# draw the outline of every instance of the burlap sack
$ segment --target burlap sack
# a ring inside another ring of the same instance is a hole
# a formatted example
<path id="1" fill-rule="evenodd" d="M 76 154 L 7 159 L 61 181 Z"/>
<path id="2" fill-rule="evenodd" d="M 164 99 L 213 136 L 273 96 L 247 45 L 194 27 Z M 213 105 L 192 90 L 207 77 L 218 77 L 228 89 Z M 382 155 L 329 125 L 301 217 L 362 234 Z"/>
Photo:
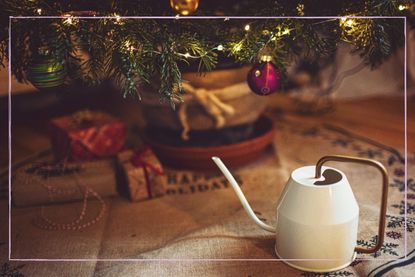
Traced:
<path id="1" fill-rule="evenodd" d="M 221 103 L 234 108 L 234 114 L 224 113 L 225 124 L 219 127 L 227 127 L 254 122 L 265 110 L 267 100 L 263 97 L 253 94 L 246 83 L 246 78 L 249 68 L 243 66 L 243 68 L 224 70 L 218 70 L 201 75 L 197 73 L 187 73 L 183 74 L 183 79 L 196 89 L 206 89 L 206 93 L 215 95 Z M 203 130 L 217 128 L 216 118 L 207 111 L 208 107 L 200 102 L 194 95 L 186 93 L 184 97 L 184 103 L 177 103 L 176 110 L 172 110 L 169 103 L 161 103 L 159 95 L 154 91 L 143 91 L 143 115 L 146 119 L 147 125 L 166 128 L 180 131 L 183 127 L 179 112 L 182 106 L 187 105 L 186 110 L 188 125 L 191 130 Z"/>
<path id="2" fill-rule="evenodd" d="M 12 196 L 13 204 L 17 206 L 27 206 L 69 202 L 82 200 L 84 196 L 84 185 L 99 193 L 103 197 L 113 196 L 117 195 L 117 185 L 114 161 L 110 159 L 86 162 L 78 163 L 69 163 L 59 166 L 51 164 L 51 154 L 48 158 L 26 165 L 13 171 L 12 188 Z M 49 161 L 50 166 L 42 166 L 42 162 Z"/>

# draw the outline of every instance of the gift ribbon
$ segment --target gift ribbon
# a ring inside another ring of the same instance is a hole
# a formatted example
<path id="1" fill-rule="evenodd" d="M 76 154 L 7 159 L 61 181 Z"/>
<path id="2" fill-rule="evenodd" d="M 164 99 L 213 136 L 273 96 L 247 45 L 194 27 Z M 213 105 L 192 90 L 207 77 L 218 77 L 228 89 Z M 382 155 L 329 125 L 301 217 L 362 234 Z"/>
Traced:
<path id="1" fill-rule="evenodd" d="M 153 198 L 151 187 L 151 183 L 149 171 L 150 171 L 154 172 L 159 175 L 163 175 L 164 174 L 163 170 L 160 165 L 157 161 L 152 151 L 149 147 L 145 147 L 145 148 L 137 151 L 133 153 L 133 154 L 129 161 L 135 167 L 142 168 L 144 172 L 145 179 L 147 191 L 149 198 Z"/>

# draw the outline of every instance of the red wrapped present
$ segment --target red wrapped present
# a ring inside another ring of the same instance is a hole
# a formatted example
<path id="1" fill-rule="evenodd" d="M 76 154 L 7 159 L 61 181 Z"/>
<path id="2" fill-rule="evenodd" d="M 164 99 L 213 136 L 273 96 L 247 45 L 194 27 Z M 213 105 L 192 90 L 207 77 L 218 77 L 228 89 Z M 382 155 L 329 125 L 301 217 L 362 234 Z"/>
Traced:
<path id="1" fill-rule="evenodd" d="M 50 136 L 53 149 L 55 156 L 58 160 L 67 159 L 70 161 L 88 161 L 107 157 L 115 155 L 123 148 L 125 140 L 125 126 L 123 122 L 107 113 L 95 111 L 81 111 L 72 115 L 55 118 L 50 121 Z"/>
<path id="2" fill-rule="evenodd" d="M 125 180 L 127 184 L 129 197 L 131 201 L 139 201 L 164 195 L 165 191 L 166 178 L 162 166 L 157 158 L 149 147 L 137 151 L 129 150 L 118 153 L 118 160 L 121 166 Z"/>

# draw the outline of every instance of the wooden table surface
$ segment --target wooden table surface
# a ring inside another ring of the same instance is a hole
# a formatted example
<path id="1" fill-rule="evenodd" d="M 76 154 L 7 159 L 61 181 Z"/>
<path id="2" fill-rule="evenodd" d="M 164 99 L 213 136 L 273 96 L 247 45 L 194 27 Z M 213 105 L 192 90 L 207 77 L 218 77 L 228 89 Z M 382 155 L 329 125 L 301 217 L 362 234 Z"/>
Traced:
<path id="1" fill-rule="evenodd" d="M 387 145 L 404 150 L 404 124 L 405 120 L 404 113 L 404 97 L 384 97 L 338 101 L 335 105 L 334 111 L 318 115 L 303 116 L 297 113 L 291 100 L 286 97 L 273 97 L 270 105 L 273 107 L 279 107 L 284 110 L 284 115 L 288 118 L 293 118 L 300 119 L 306 122 L 321 123 L 327 123 L 344 128 L 354 133 L 374 140 Z M 407 117 L 408 145 L 408 152 L 415 152 L 415 97 L 408 97 L 407 106 L 408 106 Z"/>
<path id="2" fill-rule="evenodd" d="M 318 115 L 310 115 L 306 116 L 298 114 L 291 98 L 283 95 L 274 95 L 270 97 L 270 114 L 277 116 L 282 116 L 288 119 L 293 118 L 300 119 L 304 121 L 316 123 L 330 123 L 379 142 L 402 150 L 404 149 L 404 99 L 402 96 L 394 97 L 384 97 L 343 101 L 337 101 L 334 111 Z M 12 152 L 13 162 L 17 162 L 38 151 L 49 147 L 49 140 L 45 124 L 36 124 L 36 114 L 25 120 L 21 120 L 13 121 L 12 128 Z M 408 97 L 408 114 L 407 118 L 408 134 L 408 152 L 415 153 L 415 97 Z M 3 116 L 1 127 L 1 137 L 2 145 L 0 153 L 1 157 L 1 161 L 0 168 L 4 169 L 8 164 L 7 131 L 7 122 Z M 133 107 L 127 105 L 128 109 L 116 109 L 128 114 Z M 120 106 L 126 106 L 119 96 Z M 140 105 L 134 105 L 135 109 Z"/>

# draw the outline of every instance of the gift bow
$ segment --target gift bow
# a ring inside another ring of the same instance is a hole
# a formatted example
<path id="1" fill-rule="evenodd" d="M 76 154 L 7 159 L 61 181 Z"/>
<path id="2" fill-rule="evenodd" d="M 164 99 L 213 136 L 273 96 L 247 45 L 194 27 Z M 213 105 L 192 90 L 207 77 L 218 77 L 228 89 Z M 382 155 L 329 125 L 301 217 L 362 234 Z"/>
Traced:
<path id="1" fill-rule="evenodd" d="M 164 175 L 164 171 L 156 157 L 153 152 L 149 147 L 144 148 L 144 149 L 134 152 L 132 156 L 129 161 L 134 167 L 141 168 L 143 169 L 146 183 L 146 186 L 149 198 L 153 198 L 151 186 L 152 181 L 150 178 L 150 172 L 156 173 L 158 175 Z"/>
<path id="2" fill-rule="evenodd" d="M 188 83 L 183 83 L 182 85 L 187 94 L 204 108 L 207 113 L 214 118 L 215 122 L 215 128 L 221 128 L 225 126 L 226 120 L 226 116 L 234 115 L 236 111 L 235 108 L 230 105 L 223 102 L 216 94 L 219 94 L 219 92 L 231 90 L 235 88 L 239 90 L 242 84 L 238 84 L 222 89 L 209 90 L 202 88 L 195 88 Z M 179 113 L 179 119 L 183 128 L 181 136 L 183 140 L 188 140 L 190 128 L 186 112 L 187 108 L 187 101 L 180 106 Z M 190 99 L 186 100 L 189 101 Z"/>

